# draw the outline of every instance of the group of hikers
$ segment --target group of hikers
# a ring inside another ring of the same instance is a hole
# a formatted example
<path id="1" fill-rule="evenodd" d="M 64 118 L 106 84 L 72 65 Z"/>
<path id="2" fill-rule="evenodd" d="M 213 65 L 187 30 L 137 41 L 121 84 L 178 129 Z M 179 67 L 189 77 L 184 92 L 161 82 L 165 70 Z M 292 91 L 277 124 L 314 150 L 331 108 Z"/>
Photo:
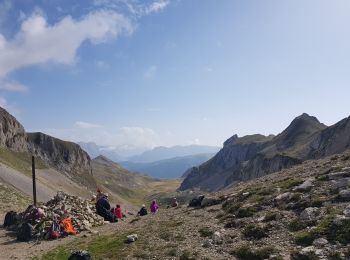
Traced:
<path id="1" fill-rule="evenodd" d="M 96 203 L 96 210 L 97 214 L 103 217 L 105 221 L 113 222 L 117 222 L 118 220 L 122 220 L 125 216 L 121 207 L 118 203 L 115 208 L 111 207 L 108 197 L 108 193 L 103 193 L 99 188 L 97 191 L 97 195 L 93 197 L 93 201 L 94 199 Z M 156 200 L 153 200 L 150 205 L 150 211 L 152 214 L 156 214 L 159 210 L 159 206 Z M 145 205 L 146 204 L 143 204 L 137 214 L 137 216 L 144 216 L 148 214 L 148 211 Z M 176 198 L 173 198 L 171 203 L 171 207 L 177 207 L 179 204 Z"/>

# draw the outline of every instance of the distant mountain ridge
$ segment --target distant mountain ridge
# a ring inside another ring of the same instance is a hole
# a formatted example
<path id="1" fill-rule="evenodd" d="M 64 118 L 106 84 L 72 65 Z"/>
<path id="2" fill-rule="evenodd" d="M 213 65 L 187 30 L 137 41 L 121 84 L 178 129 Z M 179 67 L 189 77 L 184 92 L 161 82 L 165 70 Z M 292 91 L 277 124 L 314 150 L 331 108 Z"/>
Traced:
<path id="1" fill-rule="evenodd" d="M 163 179 L 173 179 L 182 177 L 183 173 L 190 168 L 194 166 L 197 166 L 208 160 L 216 154 L 211 153 L 209 154 L 201 154 L 191 155 L 180 157 L 171 158 L 153 162 L 145 163 L 137 163 L 128 161 L 120 163 L 130 171 L 134 171 L 146 174 L 153 177 Z"/>
<path id="2" fill-rule="evenodd" d="M 179 146 L 165 147 L 159 146 L 161 147 L 156 147 L 151 150 L 146 151 L 139 155 L 130 157 L 129 156 L 128 161 L 140 163 L 148 163 L 163 160 L 179 157 L 202 154 L 210 154 L 218 152 L 221 148 L 213 146 L 195 145 L 189 145 L 187 146 Z"/>
<path id="3" fill-rule="evenodd" d="M 199 189 L 213 191 L 222 189 L 236 182 L 252 179 L 299 164 L 308 159 L 318 159 L 330 155 L 343 152 L 350 148 L 350 117 L 343 120 L 332 126 L 328 127 L 318 121 L 316 117 L 309 116 L 307 113 L 295 118 L 283 132 L 276 136 L 268 136 L 256 135 L 246 136 L 239 138 L 236 134 L 226 141 L 223 148 L 211 159 L 198 167 L 194 167 L 191 171 L 187 172 L 187 176 L 181 185 L 180 190 L 193 189 Z"/>

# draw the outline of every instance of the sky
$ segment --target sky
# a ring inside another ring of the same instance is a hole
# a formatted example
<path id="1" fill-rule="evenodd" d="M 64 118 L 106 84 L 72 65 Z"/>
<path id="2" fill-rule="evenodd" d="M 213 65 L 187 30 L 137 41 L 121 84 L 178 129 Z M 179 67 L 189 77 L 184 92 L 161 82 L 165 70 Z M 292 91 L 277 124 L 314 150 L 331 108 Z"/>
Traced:
<path id="1" fill-rule="evenodd" d="M 146 149 L 161 145 L 166 146 L 196 144 L 221 146 L 224 141 L 234 134 L 241 136 L 249 134 L 277 134 L 287 127 L 295 117 L 305 112 L 316 117 L 325 124 L 331 125 L 350 115 L 350 1 L 346 0 L 243 0 L 87 0 L 82 1 L 60 0 L 0 0 L 0 106 L 4 107 L 17 117 L 27 131 L 39 131 L 70 141 L 91 141 L 101 145 L 131 149 Z"/>

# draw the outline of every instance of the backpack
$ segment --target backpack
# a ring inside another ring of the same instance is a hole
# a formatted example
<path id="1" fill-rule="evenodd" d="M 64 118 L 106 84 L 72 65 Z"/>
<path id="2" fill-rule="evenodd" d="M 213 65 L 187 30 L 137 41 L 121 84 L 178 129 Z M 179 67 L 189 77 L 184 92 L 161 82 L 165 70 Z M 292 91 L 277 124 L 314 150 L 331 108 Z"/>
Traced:
<path id="1" fill-rule="evenodd" d="M 61 234 L 60 233 L 61 229 L 59 224 L 58 223 L 54 221 L 51 226 L 50 229 L 50 238 L 55 239 L 59 238 Z"/>
<path id="2" fill-rule="evenodd" d="M 197 197 L 192 199 L 189 204 L 189 207 L 201 207 L 201 204 L 205 196 L 203 195 L 201 195 Z"/>
<path id="3" fill-rule="evenodd" d="M 76 251 L 72 253 L 68 259 L 69 260 L 89 260 L 91 259 L 91 255 L 87 251 L 83 250 L 78 250 L 80 251 Z"/>
<path id="4" fill-rule="evenodd" d="M 4 221 L 3 227 L 8 227 L 13 225 L 16 224 L 17 220 L 17 213 L 13 211 L 10 211 L 6 213 Z"/>
<path id="5" fill-rule="evenodd" d="M 19 241 L 26 242 L 31 240 L 33 236 L 33 226 L 30 224 L 26 222 L 24 222 L 18 227 L 17 234 L 17 240 Z"/>

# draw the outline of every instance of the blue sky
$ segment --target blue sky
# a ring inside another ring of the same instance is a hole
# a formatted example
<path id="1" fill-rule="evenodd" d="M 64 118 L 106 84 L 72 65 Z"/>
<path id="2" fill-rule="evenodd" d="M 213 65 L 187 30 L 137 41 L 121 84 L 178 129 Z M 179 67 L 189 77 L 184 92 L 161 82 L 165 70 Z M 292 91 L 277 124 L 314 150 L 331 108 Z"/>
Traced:
<path id="1" fill-rule="evenodd" d="M 150 1 L 126 0 L 101 0 L 81 1 L 61 0 L 0 0 L 0 104 L 18 117 L 28 131 L 41 131 L 67 140 L 78 141 L 93 141 L 101 145 L 146 148 L 162 145 L 167 146 L 193 144 L 221 145 L 223 141 L 236 133 L 240 136 L 253 133 L 276 134 L 283 130 L 293 118 L 305 112 L 318 117 L 321 122 L 330 125 L 350 115 L 349 103 L 350 89 L 350 2 L 346 0 L 331 1 L 321 0 L 243 0 L 154 0 Z"/>

